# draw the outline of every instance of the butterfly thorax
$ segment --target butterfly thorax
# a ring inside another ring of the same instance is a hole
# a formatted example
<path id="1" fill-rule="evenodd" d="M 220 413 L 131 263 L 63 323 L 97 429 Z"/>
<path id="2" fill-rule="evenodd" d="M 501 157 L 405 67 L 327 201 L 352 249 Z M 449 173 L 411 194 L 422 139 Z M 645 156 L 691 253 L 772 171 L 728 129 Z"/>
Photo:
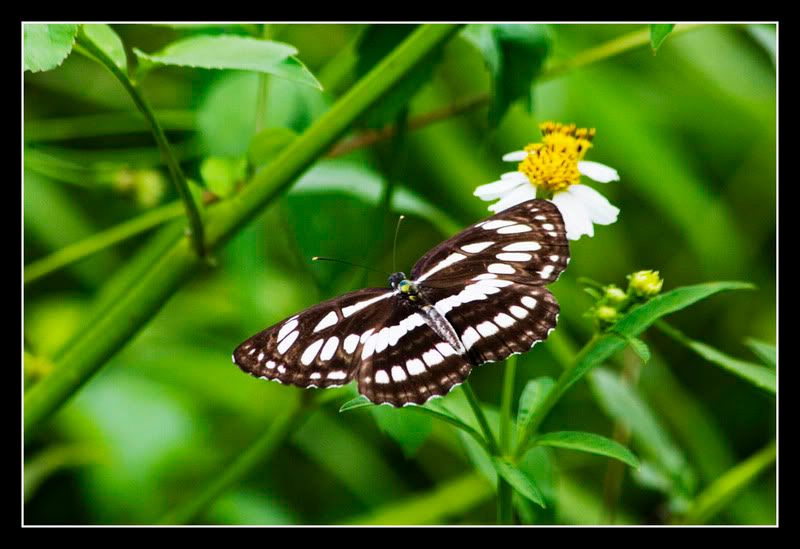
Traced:
<path id="1" fill-rule="evenodd" d="M 417 302 L 420 296 L 418 286 L 414 283 L 406 278 L 405 274 L 401 272 L 393 273 L 389 278 L 389 282 L 392 289 L 399 291 L 401 295 L 413 302 Z"/>

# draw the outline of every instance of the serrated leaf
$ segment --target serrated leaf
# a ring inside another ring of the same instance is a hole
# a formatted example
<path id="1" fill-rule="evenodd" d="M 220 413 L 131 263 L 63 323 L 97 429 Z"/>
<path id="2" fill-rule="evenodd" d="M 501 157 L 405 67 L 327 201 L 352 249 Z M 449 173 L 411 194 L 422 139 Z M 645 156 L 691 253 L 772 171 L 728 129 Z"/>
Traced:
<path id="1" fill-rule="evenodd" d="M 761 365 L 733 358 L 703 342 L 693 340 L 675 328 L 661 321 L 657 326 L 666 334 L 708 361 L 723 368 L 756 386 L 774 394 L 776 390 L 776 376 L 775 371 Z"/>
<path id="2" fill-rule="evenodd" d="M 650 39 L 652 51 L 655 53 L 669 34 L 671 33 L 675 26 L 675 24 L 650 24 Z"/>
<path id="3" fill-rule="evenodd" d="M 127 59 L 123 43 L 115 31 L 108 24 L 85 24 L 81 26 L 80 32 L 82 32 L 84 38 L 89 40 L 93 43 L 109 57 L 117 67 L 124 71 L 127 71 Z"/>
<path id="4" fill-rule="evenodd" d="M 263 130 L 253 137 L 248 148 L 247 157 L 251 165 L 257 169 L 265 165 L 273 159 L 298 136 L 297 134 L 289 128 L 279 127 L 277 128 L 268 128 Z"/>
<path id="5" fill-rule="evenodd" d="M 627 343 L 627 337 L 636 337 L 660 318 L 689 306 L 722 291 L 755 288 L 752 284 L 741 282 L 714 282 L 710 283 L 681 287 L 660 295 L 631 311 L 610 328 L 609 332 L 597 338 L 586 347 L 578 358 L 575 366 L 570 372 L 568 381 L 562 388 L 562 392 L 585 375 L 590 370 L 623 348 Z"/>
<path id="6" fill-rule="evenodd" d="M 543 495 L 532 479 L 520 470 L 508 462 L 498 457 L 492 457 L 491 462 L 496 472 L 504 479 L 520 494 L 542 507 L 546 507 Z"/>
<path id="7" fill-rule="evenodd" d="M 381 430 L 387 434 L 399 444 L 406 458 L 413 457 L 431 433 L 433 427 L 430 415 L 424 415 L 415 410 L 403 409 L 396 409 L 385 406 L 374 406 L 371 412 Z"/>
<path id="8" fill-rule="evenodd" d="M 518 433 L 524 432 L 534 413 L 541 404 L 555 383 L 553 379 L 548 377 L 541 377 L 536 379 L 529 381 L 524 388 L 520 396 L 517 420 Z"/>
<path id="9" fill-rule="evenodd" d="M 535 444 L 542 446 L 549 446 L 575 450 L 606 456 L 619 460 L 635 468 L 639 468 L 639 461 L 633 453 L 622 445 L 615 441 L 593 433 L 573 431 L 563 431 L 543 434 L 535 439 Z"/>
<path id="10" fill-rule="evenodd" d="M 752 338 L 745 339 L 745 344 L 768 366 L 773 369 L 776 369 L 777 357 L 777 351 L 775 346 Z"/>
<path id="11" fill-rule="evenodd" d="M 322 89 L 321 85 L 300 61 L 292 56 L 297 53 L 297 49 L 288 44 L 238 35 L 201 35 L 183 39 L 170 44 L 158 52 L 149 54 L 134 48 L 137 58 L 156 64 L 211 69 L 244 70 L 270 74 Z"/>
<path id="12" fill-rule="evenodd" d="M 537 25 L 505 24 L 507 25 L 471 26 L 465 32 L 464 37 L 478 49 L 483 57 L 492 78 L 493 86 L 493 96 L 489 111 L 489 120 L 494 127 L 498 124 L 512 103 L 519 99 L 524 99 L 528 111 L 532 111 L 532 84 L 540 73 L 550 49 L 550 39 L 545 26 Z"/>
<path id="13" fill-rule="evenodd" d="M 625 339 L 626 342 L 633 352 L 639 357 L 643 364 L 645 364 L 650 361 L 651 356 L 649 348 L 645 342 L 635 337 L 618 334 Z"/>
<path id="14" fill-rule="evenodd" d="M 346 402 L 340 407 L 339 411 L 340 413 L 368 406 L 373 406 L 373 403 L 364 396 L 360 395 Z"/>
<path id="15" fill-rule="evenodd" d="M 29 24 L 25 23 L 23 29 L 24 71 L 37 72 L 50 70 L 60 65 L 66 58 L 72 50 L 79 25 L 71 24 Z"/>
<path id="16" fill-rule="evenodd" d="M 381 99 L 367 111 L 363 118 L 364 124 L 370 127 L 381 127 L 396 119 L 401 110 L 405 108 L 415 94 L 431 79 L 434 68 L 441 58 L 441 48 L 436 48 L 423 59 L 415 68 L 410 71 Z M 418 25 L 372 25 L 365 30 L 361 36 L 357 48 L 357 61 L 355 71 L 357 77 L 363 77 L 380 61 L 416 29 Z"/>

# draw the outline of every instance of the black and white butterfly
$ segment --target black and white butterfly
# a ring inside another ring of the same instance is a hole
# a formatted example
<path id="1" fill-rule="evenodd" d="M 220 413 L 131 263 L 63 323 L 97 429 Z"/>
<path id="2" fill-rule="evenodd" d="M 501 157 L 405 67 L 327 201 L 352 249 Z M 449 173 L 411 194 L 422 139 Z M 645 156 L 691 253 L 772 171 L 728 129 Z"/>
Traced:
<path id="1" fill-rule="evenodd" d="M 423 403 L 435 396 L 443 396 L 466 379 L 473 367 L 530 350 L 534 344 L 546 338 L 556 325 L 560 307 L 545 285 L 556 280 L 569 261 L 569 248 L 563 219 L 554 203 L 533 199 L 503 211 L 468 228 L 430 250 L 413 266 L 410 279 L 402 272 L 391 275 L 388 288 L 371 288 L 355 291 L 313 306 L 247 339 L 234 351 L 233 360 L 242 370 L 256 377 L 304 387 L 337 387 L 357 379 L 358 391 L 374 403 L 386 403 L 397 406 Z"/>

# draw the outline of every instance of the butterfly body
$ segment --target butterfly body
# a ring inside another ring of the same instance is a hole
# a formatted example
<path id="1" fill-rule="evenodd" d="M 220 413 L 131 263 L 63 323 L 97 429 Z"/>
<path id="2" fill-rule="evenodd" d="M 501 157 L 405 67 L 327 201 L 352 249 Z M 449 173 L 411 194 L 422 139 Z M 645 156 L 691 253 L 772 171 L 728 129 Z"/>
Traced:
<path id="1" fill-rule="evenodd" d="M 436 396 L 442 396 L 464 380 L 475 366 L 529 350 L 537 342 L 543 340 L 556 325 L 559 308 L 557 302 L 544 285 L 555 280 L 569 261 L 569 249 L 562 217 L 553 203 L 534 199 L 514 207 L 470 227 L 432 249 L 416 263 L 409 278 L 402 271 L 389 276 L 389 288 L 366 288 L 320 303 L 249 338 L 234 351 L 233 360 L 244 371 L 261 378 L 307 387 L 336 387 L 357 379 L 359 392 L 372 401 L 397 406 L 422 403 Z"/>

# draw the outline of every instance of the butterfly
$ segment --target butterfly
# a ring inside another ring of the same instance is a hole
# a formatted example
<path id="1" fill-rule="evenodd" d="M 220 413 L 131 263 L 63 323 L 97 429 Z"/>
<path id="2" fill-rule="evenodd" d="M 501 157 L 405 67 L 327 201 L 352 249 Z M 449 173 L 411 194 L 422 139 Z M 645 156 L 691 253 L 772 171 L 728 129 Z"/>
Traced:
<path id="1" fill-rule="evenodd" d="M 556 326 L 560 306 L 545 285 L 555 281 L 569 263 L 569 247 L 563 218 L 554 203 L 543 200 L 531 200 L 505 210 L 466 229 L 431 249 L 414 265 L 409 278 L 402 271 L 389 276 L 389 288 L 365 288 L 319 303 L 252 336 L 235 349 L 232 361 L 252 376 L 302 387 L 331 388 L 357 380 L 358 391 L 374 403 L 387 403 L 393 406 L 422 404 L 433 397 L 442 396 L 464 381 L 475 366 L 504 359 L 513 354 L 525 352 L 544 339 Z"/>

